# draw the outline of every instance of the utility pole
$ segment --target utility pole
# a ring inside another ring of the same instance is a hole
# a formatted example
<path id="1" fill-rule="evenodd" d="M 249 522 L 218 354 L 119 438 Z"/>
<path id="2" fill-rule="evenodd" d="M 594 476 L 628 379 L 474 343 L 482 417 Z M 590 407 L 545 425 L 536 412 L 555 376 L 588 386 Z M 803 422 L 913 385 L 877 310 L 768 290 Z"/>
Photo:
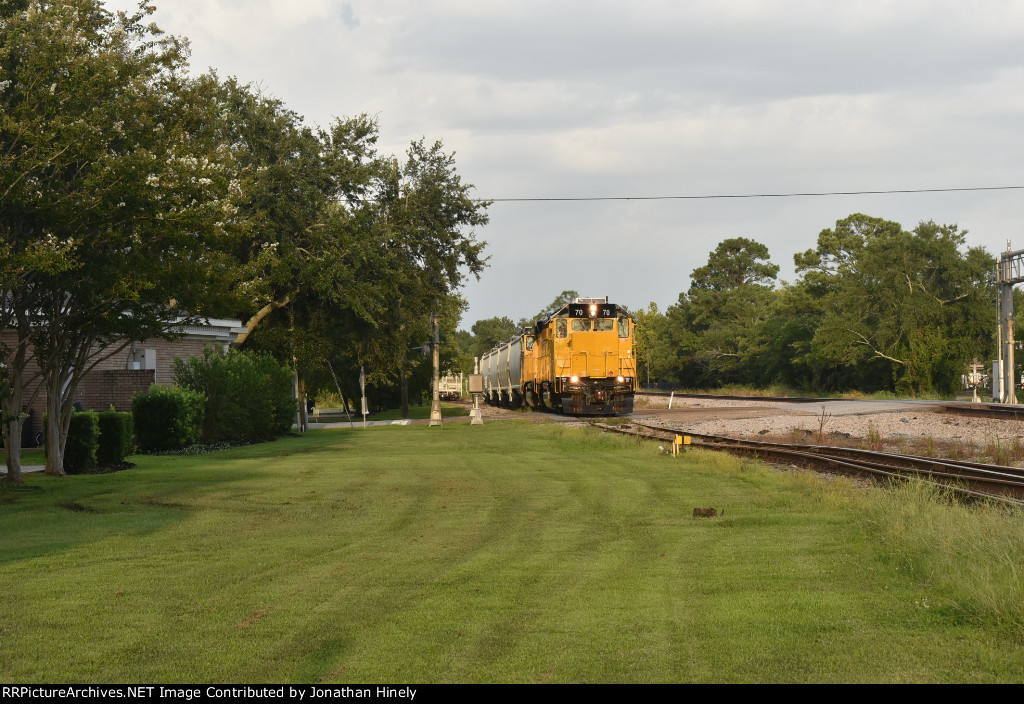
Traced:
<path id="1" fill-rule="evenodd" d="M 433 387 L 431 411 L 430 417 L 429 426 L 442 426 L 442 420 L 440 404 L 439 385 L 440 380 L 439 375 L 439 316 L 435 311 L 432 315 L 433 337 L 432 351 L 433 359 Z"/>

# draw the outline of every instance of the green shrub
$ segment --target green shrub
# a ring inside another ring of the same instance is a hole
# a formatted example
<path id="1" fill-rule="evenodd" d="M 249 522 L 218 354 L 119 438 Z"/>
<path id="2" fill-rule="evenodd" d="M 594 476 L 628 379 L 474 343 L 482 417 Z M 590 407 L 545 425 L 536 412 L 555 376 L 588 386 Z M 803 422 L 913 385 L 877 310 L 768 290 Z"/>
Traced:
<path id="1" fill-rule="evenodd" d="M 64 455 L 64 469 L 69 474 L 82 473 L 97 466 L 97 450 L 99 442 L 100 430 L 98 414 L 92 411 L 74 412 L 71 417 Z"/>
<path id="2" fill-rule="evenodd" d="M 153 384 L 148 391 L 136 394 L 132 401 L 132 414 L 135 436 L 141 451 L 177 450 L 200 441 L 205 404 L 203 395 L 194 391 L 178 387 L 167 387 Z"/>
<path id="3" fill-rule="evenodd" d="M 186 360 L 176 359 L 174 363 L 174 379 L 179 385 L 203 394 L 206 400 L 203 440 L 207 442 L 260 440 L 286 433 L 291 426 L 297 404 L 292 397 L 292 373 L 269 356 L 234 350 L 224 354 L 208 346 L 203 355 Z"/>
<path id="4" fill-rule="evenodd" d="M 133 421 L 131 413 L 111 411 L 98 413 L 99 427 L 99 442 L 97 450 L 97 461 L 102 465 L 115 465 L 124 461 L 125 457 L 132 454 L 134 446 L 133 435 Z"/>

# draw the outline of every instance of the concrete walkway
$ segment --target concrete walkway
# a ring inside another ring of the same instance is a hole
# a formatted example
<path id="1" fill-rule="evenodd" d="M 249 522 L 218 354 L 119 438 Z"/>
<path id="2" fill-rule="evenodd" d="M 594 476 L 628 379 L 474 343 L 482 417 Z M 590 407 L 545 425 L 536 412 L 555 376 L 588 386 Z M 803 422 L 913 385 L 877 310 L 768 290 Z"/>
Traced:
<path id="1" fill-rule="evenodd" d="M 45 465 L 25 465 L 21 467 L 21 473 L 37 472 L 41 472 L 45 470 Z M 6 469 L 4 465 L 0 462 L 0 477 L 6 477 Z"/>
<path id="2" fill-rule="evenodd" d="M 353 418 L 352 422 L 347 421 L 323 423 L 309 422 L 309 429 L 337 428 L 363 428 L 363 420 Z M 367 421 L 366 426 L 398 425 L 402 426 L 409 425 L 414 421 L 411 419 L 401 419 L 399 420 L 377 421 Z"/>

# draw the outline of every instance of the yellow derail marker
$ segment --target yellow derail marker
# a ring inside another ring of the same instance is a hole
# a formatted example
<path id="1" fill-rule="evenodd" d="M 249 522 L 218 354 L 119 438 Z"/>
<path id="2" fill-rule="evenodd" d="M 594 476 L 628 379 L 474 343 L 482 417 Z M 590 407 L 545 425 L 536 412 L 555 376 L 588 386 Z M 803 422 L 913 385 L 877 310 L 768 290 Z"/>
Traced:
<path id="1" fill-rule="evenodd" d="M 691 445 L 691 437 L 689 436 L 675 435 L 672 446 L 673 450 L 673 456 L 677 456 L 681 447 L 687 445 Z"/>

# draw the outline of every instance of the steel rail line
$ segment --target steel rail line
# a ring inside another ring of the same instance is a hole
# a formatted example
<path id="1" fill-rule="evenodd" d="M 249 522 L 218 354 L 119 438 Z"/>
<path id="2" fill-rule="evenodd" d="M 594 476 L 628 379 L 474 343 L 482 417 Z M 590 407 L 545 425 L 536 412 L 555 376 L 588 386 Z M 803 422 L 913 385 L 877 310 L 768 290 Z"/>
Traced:
<path id="1" fill-rule="evenodd" d="M 744 401 L 758 401 L 792 403 L 861 402 L 871 402 L 871 399 L 851 399 L 816 397 L 790 397 L 712 394 L 652 391 L 637 391 L 636 396 L 644 396 L 710 399 Z M 1024 405 L 1018 404 L 987 403 L 935 401 L 934 406 L 942 408 L 945 412 L 974 417 L 985 417 L 1001 419 L 1015 419 L 1024 420 Z"/>
<path id="2" fill-rule="evenodd" d="M 1024 494 L 1024 470 L 1004 466 L 894 454 L 853 448 L 840 448 L 811 445 L 784 444 L 691 433 L 634 423 L 636 430 L 594 423 L 600 429 L 666 441 L 673 441 L 675 436 L 684 434 L 696 440 L 692 445 L 757 456 L 773 456 L 836 468 L 885 478 L 906 480 L 910 477 L 916 477 L 927 483 L 974 498 L 983 498 L 1024 506 L 1024 501 L 995 491 L 1013 491 L 1016 495 Z M 972 485 L 978 488 L 987 487 L 993 491 L 978 491 L 963 485 Z"/>
<path id="3" fill-rule="evenodd" d="M 1003 419 L 1024 419 L 1024 405 L 1018 405 L 994 403 L 950 403 L 941 404 L 943 408 L 947 412 L 968 416 L 996 418 Z"/>
<path id="4" fill-rule="evenodd" d="M 797 403 L 812 403 L 819 402 L 840 401 L 845 399 L 805 397 L 787 397 L 730 395 L 651 391 L 636 391 L 635 396 L 647 396 L 666 397 L 673 396 L 679 398 L 695 398 L 729 400 L 786 402 Z"/>

